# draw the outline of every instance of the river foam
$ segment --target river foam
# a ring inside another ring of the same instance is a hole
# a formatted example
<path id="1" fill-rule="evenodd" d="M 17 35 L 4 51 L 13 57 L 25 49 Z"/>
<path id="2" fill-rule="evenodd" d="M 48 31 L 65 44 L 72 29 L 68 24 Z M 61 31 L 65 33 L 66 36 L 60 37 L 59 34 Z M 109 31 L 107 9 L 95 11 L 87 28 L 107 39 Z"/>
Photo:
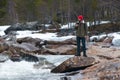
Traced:
<path id="1" fill-rule="evenodd" d="M 13 62 L 10 60 L 7 61 L 3 63 L 0 63 L 0 80 L 60 80 L 60 76 L 63 74 L 58 74 L 50 73 L 51 70 L 49 69 L 40 69 L 42 68 L 38 69 L 36 69 L 32 66 L 36 63 L 34 62 L 29 62 L 23 61 L 17 62 Z M 45 59 L 56 65 L 58 65 L 62 62 L 72 56 L 67 56 L 63 55 L 61 56 L 45 55 L 36 55 L 39 57 L 47 58 Z"/>

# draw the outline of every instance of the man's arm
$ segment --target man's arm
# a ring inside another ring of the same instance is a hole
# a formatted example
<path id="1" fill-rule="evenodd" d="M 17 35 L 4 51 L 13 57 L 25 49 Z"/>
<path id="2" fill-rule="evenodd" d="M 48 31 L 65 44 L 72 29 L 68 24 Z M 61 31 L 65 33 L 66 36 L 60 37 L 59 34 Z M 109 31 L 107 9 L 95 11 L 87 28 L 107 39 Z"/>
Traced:
<path id="1" fill-rule="evenodd" d="M 76 23 L 75 25 L 75 29 L 78 29 L 79 24 Z"/>

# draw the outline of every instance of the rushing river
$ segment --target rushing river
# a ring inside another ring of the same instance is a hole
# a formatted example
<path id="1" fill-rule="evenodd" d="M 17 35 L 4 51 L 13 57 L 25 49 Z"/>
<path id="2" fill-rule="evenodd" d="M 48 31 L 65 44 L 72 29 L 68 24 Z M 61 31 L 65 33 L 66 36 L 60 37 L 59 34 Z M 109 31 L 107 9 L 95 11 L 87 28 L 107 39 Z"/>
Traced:
<path id="1" fill-rule="evenodd" d="M 64 74 L 58 74 L 50 73 L 51 69 L 40 69 L 42 68 L 37 69 L 32 66 L 36 63 L 34 62 L 29 62 L 23 61 L 17 62 L 13 62 L 10 60 L 7 61 L 3 63 L 0 63 L 0 80 L 60 80 L 60 77 Z M 56 56 L 50 55 L 41 55 L 37 56 L 40 58 L 41 57 L 48 59 L 46 60 L 52 63 L 57 66 L 58 65 L 62 62 L 71 57 L 72 57 L 72 55 L 68 56 L 69 55 L 65 56 L 67 55 L 58 55 L 60 56 L 54 55 Z"/>

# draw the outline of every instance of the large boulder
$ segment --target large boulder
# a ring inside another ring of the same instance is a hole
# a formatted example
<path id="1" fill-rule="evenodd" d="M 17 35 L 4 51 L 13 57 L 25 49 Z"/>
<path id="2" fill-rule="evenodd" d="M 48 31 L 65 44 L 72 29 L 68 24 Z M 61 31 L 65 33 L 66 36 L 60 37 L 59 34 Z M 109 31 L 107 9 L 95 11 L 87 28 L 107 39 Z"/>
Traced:
<path id="1" fill-rule="evenodd" d="M 40 49 L 36 47 L 34 47 L 36 46 L 29 43 L 23 43 L 21 44 L 13 44 L 14 47 L 21 48 L 28 51 L 35 51 Z"/>
<path id="2" fill-rule="evenodd" d="M 37 57 L 34 55 L 32 51 L 37 50 L 39 49 L 33 46 L 28 44 L 23 44 L 25 45 L 21 44 L 17 44 L 13 43 L 14 44 L 9 43 L 9 41 L 5 43 L 1 43 L 0 46 L 0 54 L 7 54 L 12 61 L 19 61 L 23 60 L 30 61 L 36 61 L 34 62 L 39 61 Z"/>
<path id="3" fill-rule="evenodd" d="M 14 61 L 16 60 L 17 61 L 23 60 L 31 62 L 35 62 L 39 61 L 38 57 L 36 55 L 35 57 L 35 53 L 34 55 L 32 51 L 29 51 L 21 47 L 15 45 L 15 44 L 10 46 L 9 47 L 8 51 L 9 53 L 8 54 L 10 55 L 10 59 Z"/>
<path id="4" fill-rule="evenodd" d="M 56 45 L 51 46 L 51 50 L 50 47 L 50 45 L 48 49 L 46 49 L 47 53 L 53 54 L 53 55 L 57 54 L 66 55 L 73 55 L 76 51 L 76 46 L 74 45 L 58 45 L 60 46 Z"/>
<path id="5" fill-rule="evenodd" d="M 71 58 L 70 58 L 65 61 L 53 69 L 52 68 L 51 72 L 56 73 L 70 72 L 72 71 L 85 69 L 86 68 L 94 64 L 95 60 L 93 57 L 84 57 L 76 56 Z"/>
<path id="6" fill-rule="evenodd" d="M 45 47 L 46 47 L 44 53 L 47 53 L 55 55 L 57 54 L 66 55 L 73 55 L 76 51 L 76 44 L 75 40 L 70 39 L 66 40 L 61 42 L 62 41 L 46 41 L 47 46 L 46 44 Z"/>
<path id="7" fill-rule="evenodd" d="M 46 44 L 46 41 L 44 41 L 38 38 L 25 37 L 23 38 L 19 38 L 18 37 L 17 42 L 21 44 L 24 43 L 28 43 L 35 46 L 35 47 L 42 48 L 42 46 Z"/>
<path id="8" fill-rule="evenodd" d="M 5 33 L 6 34 L 7 34 L 12 31 L 25 30 L 39 30 L 41 27 L 40 23 L 37 21 L 33 22 L 29 22 L 23 23 L 17 23 L 12 25 L 4 31 Z"/>

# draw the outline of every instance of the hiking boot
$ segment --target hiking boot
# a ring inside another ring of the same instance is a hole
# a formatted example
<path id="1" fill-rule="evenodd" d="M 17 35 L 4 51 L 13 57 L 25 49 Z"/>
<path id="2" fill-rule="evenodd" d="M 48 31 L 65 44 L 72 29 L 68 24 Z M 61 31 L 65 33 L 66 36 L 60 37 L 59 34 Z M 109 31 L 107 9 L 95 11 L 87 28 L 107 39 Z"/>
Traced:
<path id="1" fill-rule="evenodd" d="M 82 56 L 87 57 L 87 55 L 85 54 Z"/>
<path id="2" fill-rule="evenodd" d="M 81 56 L 81 54 L 75 54 L 75 56 Z"/>

